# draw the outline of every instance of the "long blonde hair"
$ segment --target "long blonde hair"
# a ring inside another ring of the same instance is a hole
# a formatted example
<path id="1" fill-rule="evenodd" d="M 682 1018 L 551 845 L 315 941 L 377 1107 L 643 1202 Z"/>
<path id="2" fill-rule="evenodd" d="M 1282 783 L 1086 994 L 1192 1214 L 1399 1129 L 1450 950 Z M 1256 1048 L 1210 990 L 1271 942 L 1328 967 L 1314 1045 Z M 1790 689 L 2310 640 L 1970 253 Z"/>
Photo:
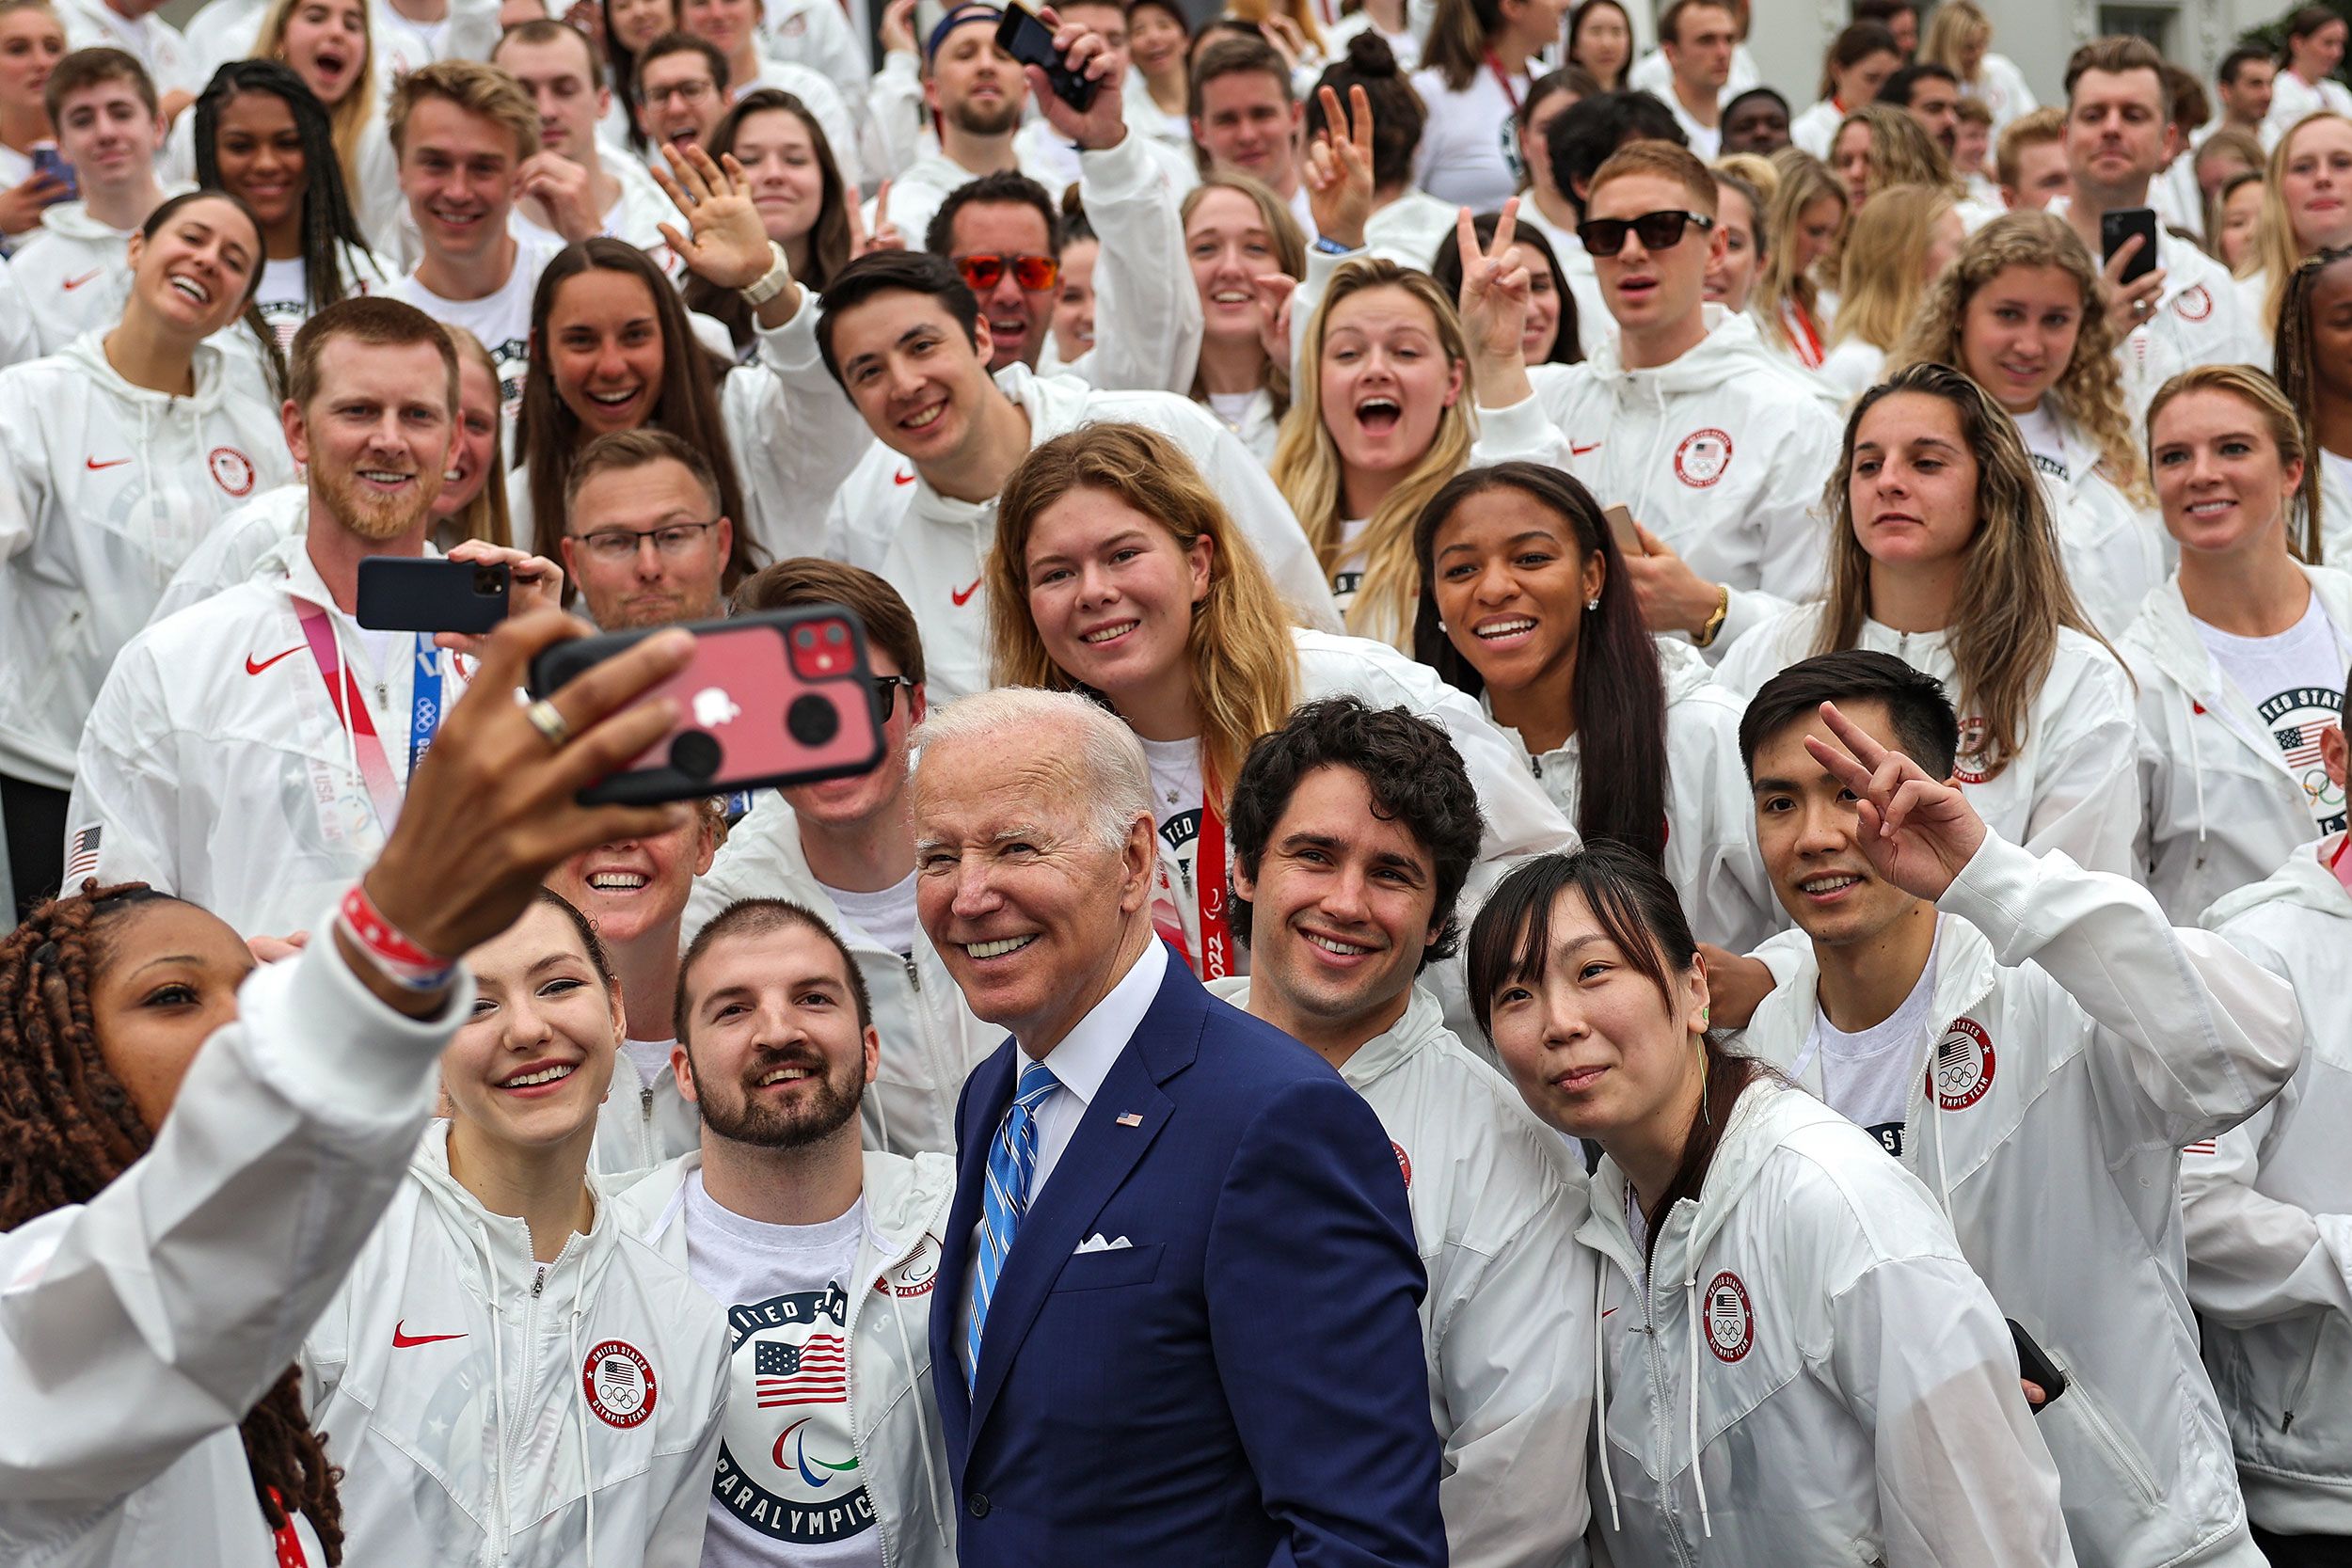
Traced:
<path id="1" fill-rule="evenodd" d="M 1793 349 L 1786 320 L 1791 309 L 1818 325 L 1819 283 L 1796 264 L 1797 234 L 1804 209 L 1826 198 L 1837 201 L 1842 229 L 1849 201 L 1842 184 L 1823 162 L 1792 146 L 1774 154 L 1771 160 L 1780 175 L 1762 225 L 1770 239 L 1749 310 L 1765 340 L 1785 349 Z"/>
<path id="2" fill-rule="evenodd" d="M 1869 610 L 1871 561 L 1855 532 L 1850 483 L 1859 426 L 1874 405 L 1891 395 L 1916 392 L 1952 405 L 1978 468 L 1978 526 L 1966 547 L 1967 564 L 1947 625 L 1947 644 L 1957 667 L 1955 704 L 1985 727 L 1978 746 L 1964 749 L 1988 779 L 1997 776 L 2029 741 L 2029 711 L 2054 663 L 2060 627 L 2070 627 L 2106 645 L 2088 620 L 2067 578 L 2057 533 L 2031 461 L 2013 422 L 1975 381 L 1948 365 L 1926 361 L 1909 366 L 1860 397 L 1847 422 L 1839 462 L 1824 488 L 1823 510 L 1831 521 L 1829 590 L 1814 655 L 1855 647 Z"/>
<path id="3" fill-rule="evenodd" d="M 1327 576 L 1343 555 L 1343 470 L 1338 449 L 1326 422 L 1321 389 L 1322 358 L 1331 315 L 1344 300 L 1377 288 L 1399 288 L 1430 310 L 1441 351 L 1449 361 L 1466 367 L 1462 393 L 1441 414 L 1427 452 L 1375 510 L 1361 541 L 1366 574 L 1346 616 L 1348 630 L 1405 647 L 1408 641 L 1419 584 L 1412 540 L 1414 523 L 1430 498 L 1467 464 L 1474 437 L 1466 342 L 1453 304 L 1428 274 L 1379 258 L 1364 258 L 1342 266 L 1308 325 L 1298 361 L 1303 370 L 1270 467 L 1271 478 L 1289 501 Z"/>
<path id="4" fill-rule="evenodd" d="M 360 154 L 369 134 L 374 111 L 373 54 L 372 7 L 363 1 L 358 8 L 361 22 L 362 56 L 356 67 L 353 83 L 340 102 L 326 107 L 346 190 L 356 203 L 366 190 L 361 178 Z M 254 56 L 283 59 L 285 33 L 293 14 L 307 0 L 276 0 L 260 30 L 251 53 Z"/>
<path id="5" fill-rule="evenodd" d="M 1277 270 L 1296 280 L 1305 277 L 1306 238 L 1291 209 L 1263 182 L 1237 172 L 1213 172 L 1203 175 L 1180 203 L 1180 227 L 1188 232 L 1189 220 L 1209 191 L 1223 189 L 1236 192 L 1254 204 L 1273 247 Z M 1292 396 L 1291 366 L 1281 356 L 1268 355 L 1263 379 L 1278 420 L 1287 413 Z M 1198 369 L 1189 395 L 1197 402 L 1205 401 L 1206 394 Z"/>
<path id="6" fill-rule="evenodd" d="M 2296 138 L 2310 126 L 2325 120 L 2352 125 L 2343 115 L 2322 109 L 2301 118 L 2281 135 L 2270 153 L 2265 175 L 2264 196 L 2251 257 L 2254 269 L 2266 277 L 2263 298 L 2261 327 L 2265 335 L 2275 333 L 2288 280 L 2305 258 L 2305 249 L 2296 237 L 2284 193 L 2283 179 Z"/>
<path id="7" fill-rule="evenodd" d="M 1831 141 L 1833 154 L 1846 129 L 1858 121 L 1870 131 L 1869 175 L 1865 195 L 1873 200 L 1880 192 L 1899 185 L 1924 185 L 1957 193 L 1960 186 L 1941 148 L 1904 108 L 1882 103 L 1860 105 L 1846 115 Z"/>
<path id="8" fill-rule="evenodd" d="M 506 483 L 507 474 L 502 420 L 494 417 L 488 471 L 482 489 L 463 512 L 447 520 L 440 528 L 466 539 L 479 539 L 502 547 L 513 547 L 512 528 Z M 488 351 L 469 330 L 457 325 L 443 323 L 440 329 L 451 341 L 461 361 L 469 361 L 487 372 L 494 388 L 500 385 L 500 370 Z M 461 409 L 453 411 L 453 424 L 463 421 Z"/>
<path id="9" fill-rule="evenodd" d="M 1914 317 L 1928 288 L 1921 273 L 1936 224 L 1955 208 L 1951 196 L 1938 187 L 1896 186 L 1879 193 L 1851 221 L 1840 263 L 1840 296 L 1833 341 L 1854 339 L 1891 351 Z"/>
<path id="10" fill-rule="evenodd" d="M 1916 55 L 1920 62 L 1940 65 L 1952 71 L 1963 87 L 1973 89 L 1979 86 L 1979 79 L 1963 67 L 1963 54 L 1973 39 L 1979 53 L 1978 71 L 1981 72 L 1982 53 L 1989 48 L 1993 33 L 1992 24 L 1974 0 L 1942 0 L 1929 22 Z"/>
<path id="11" fill-rule="evenodd" d="M 992 677 L 995 685 L 1084 690 L 1053 661 L 1027 606 L 1026 550 L 1038 515 L 1069 492 L 1083 487 L 1104 492 L 1156 521 L 1187 551 L 1204 536 L 1212 542 L 1206 594 L 1194 606 L 1184 655 L 1204 724 L 1201 750 L 1204 788 L 1212 800 L 1223 802 L 1252 740 L 1281 726 L 1297 700 L 1298 672 L 1290 614 L 1254 549 L 1182 448 L 1163 434 L 1144 426 L 1114 422 L 1087 425 L 1036 446 L 1008 481 L 999 502 L 994 544 L 987 563 Z"/>
<path id="12" fill-rule="evenodd" d="M 1967 309 L 1977 292 L 2011 267 L 2051 268 L 2064 273 L 2079 290 L 2080 319 L 2070 362 L 2046 394 L 2060 418 L 2093 437 L 2104 475 L 2139 507 L 2153 505 L 2115 356 L 2116 340 L 2101 305 L 2099 269 L 2077 235 L 2063 220 L 2044 211 L 2018 211 L 2005 214 L 1978 231 L 1929 290 L 1909 328 L 1888 355 L 1886 372 L 1921 361 L 1936 361 L 1966 371 L 1962 341 Z"/>

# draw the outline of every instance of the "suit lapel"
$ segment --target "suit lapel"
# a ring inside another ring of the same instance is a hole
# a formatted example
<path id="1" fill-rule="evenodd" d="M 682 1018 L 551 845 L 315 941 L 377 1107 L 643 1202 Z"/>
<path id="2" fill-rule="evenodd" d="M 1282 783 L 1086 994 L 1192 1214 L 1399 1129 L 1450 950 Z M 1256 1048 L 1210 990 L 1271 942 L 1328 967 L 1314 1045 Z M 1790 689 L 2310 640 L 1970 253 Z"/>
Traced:
<path id="1" fill-rule="evenodd" d="M 961 1347 L 967 1276 L 972 1261 L 971 1237 L 979 1220 L 988 1150 L 1011 1098 L 1017 1046 L 1009 1038 L 974 1074 L 965 1101 L 966 1123 L 958 1130 L 961 1140 L 957 1182 L 941 1250 L 940 1289 L 935 1290 L 930 1325 L 934 1390 L 946 1428 L 947 1450 L 960 1468 L 965 1451 L 970 1408 Z"/>
<path id="2" fill-rule="evenodd" d="M 1181 960 L 1172 958 L 1161 990 L 1089 1105 L 1041 1193 L 1025 1218 L 1000 1274 L 983 1334 L 981 1356 L 970 1408 L 969 1433 L 977 1436 L 1015 1354 L 1054 1283 L 1102 1209 L 1156 1139 L 1174 1108 L 1157 1085 L 1192 1059 L 1208 997 Z M 1140 1119 L 1121 1126 L 1122 1116 Z"/>

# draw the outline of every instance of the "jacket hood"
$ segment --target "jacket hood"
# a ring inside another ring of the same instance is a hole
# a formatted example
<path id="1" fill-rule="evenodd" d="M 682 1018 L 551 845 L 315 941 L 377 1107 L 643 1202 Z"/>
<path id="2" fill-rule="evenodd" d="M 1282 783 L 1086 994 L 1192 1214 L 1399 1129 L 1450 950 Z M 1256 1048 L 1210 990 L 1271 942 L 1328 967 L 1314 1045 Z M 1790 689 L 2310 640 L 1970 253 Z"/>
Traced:
<path id="1" fill-rule="evenodd" d="M 58 356 L 74 363 L 87 373 L 93 385 L 133 415 L 143 414 L 151 418 L 163 413 L 204 415 L 219 409 L 230 395 L 225 351 L 209 340 L 198 343 L 193 356 L 194 394 L 188 399 L 138 387 L 122 378 L 107 359 L 103 348 L 103 332 L 94 330 L 72 341 Z"/>
<path id="2" fill-rule="evenodd" d="M 119 243 L 126 237 L 125 232 L 103 223 L 90 214 L 85 201 L 77 199 L 57 204 L 46 210 L 41 215 L 41 229 L 62 238 L 81 241 Z"/>
<path id="3" fill-rule="evenodd" d="M 2222 896 L 2204 913 L 2200 923 L 2211 930 L 2265 903 L 2284 902 L 2341 919 L 2352 920 L 2352 896 L 2326 864 L 2326 858 L 2335 852 L 2344 836 L 2340 833 L 2297 847 L 2268 879 L 2235 890 Z"/>
<path id="4" fill-rule="evenodd" d="M 437 1117 L 428 1127 L 410 1161 L 409 1171 L 450 1232 L 468 1243 L 485 1272 L 473 1288 L 485 1292 L 492 1308 L 532 1293 L 534 1283 L 547 1284 L 534 1259 L 531 1230 L 522 1219 L 489 1212 L 451 1173 L 448 1157 L 449 1120 Z M 568 1244 L 557 1260 L 544 1266 L 549 1273 L 564 1267 L 577 1275 L 572 1289 L 563 1292 L 564 1299 L 585 1299 L 612 1258 L 620 1227 L 611 1191 L 591 1172 L 587 1177 L 595 1211 L 590 1230 Z"/>
<path id="5" fill-rule="evenodd" d="M 1449 1033 L 1440 1003 L 1418 982 L 1410 989 L 1406 1010 L 1389 1029 L 1364 1042 L 1339 1069 L 1348 1085 L 1361 1093 L 1373 1084 Z M 1236 1008 L 1247 1009 L 1251 978 L 1242 975 L 1212 980 L 1206 989 Z"/>
<path id="6" fill-rule="evenodd" d="M 1702 308 L 1707 334 L 1697 344 L 1666 365 L 1631 371 L 1622 364 L 1622 343 L 1611 333 L 1587 361 L 1594 377 L 1608 386 L 1620 402 L 1641 397 L 1653 401 L 1714 390 L 1738 377 L 1769 376 L 1787 385 L 1790 400 L 1825 396 L 1820 390 L 1800 382 L 1783 360 L 1764 344 L 1751 317 L 1710 303 Z"/>

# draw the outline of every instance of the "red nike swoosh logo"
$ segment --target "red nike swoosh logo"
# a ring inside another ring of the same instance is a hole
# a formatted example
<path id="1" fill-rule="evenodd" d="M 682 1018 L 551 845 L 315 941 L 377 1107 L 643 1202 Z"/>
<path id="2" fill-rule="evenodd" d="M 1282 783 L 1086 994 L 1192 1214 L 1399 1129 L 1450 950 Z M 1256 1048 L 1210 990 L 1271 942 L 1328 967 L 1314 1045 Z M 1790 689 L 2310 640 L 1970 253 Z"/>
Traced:
<path id="1" fill-rule="evenodd" d="M 1597 442 L 1587 445 L 1576 445 L 1571 442 L 1571 455 L 1582 455 L 1597 450 L 1602 443 Z"/>
<path id="2" fill-rule="evenodd" d="M 901 470 L 894 475 L 894 483 L 902 486 L 914 483 L 914 475 L 911 470 Z"/>
<path id="3" fill-rule="evenodd" d="M 62 286 L 65 291 L 73 291 L 103 275 L 103 267 L 90 271 L 79 277 L 64 280 Z"/>
<path id="4" fill-rule="evenodd" d="M 1617 1308 L 1613 1307 L 1603 1310 L 1600 1316 L 1605 1318 L 1614 1312 Z"/>
<path id="5" fill-rule="evenodd" d="M 982 578 L 977 580 L 965 590 L 958 591 L 951 590 L 951 598 L 955 606 L 960 608 L 965 605 L 981 585 Z"/>
<path id="6" fill-rule="evenodd" d="M 249 654 L 246 657 L 245 669 L 249 675 L 257 675 L 282 659 L 300 650 L 300 644 L 258 662 Z"/>
<path id="7" fill-rule="evenodd" d="M 133 460 L 127 458 L 111 460 L 101 462 L 93 456 L 86 457 L 86 467 L 91 471 L 101 471 L 115 467 L 126 465 Z"/>
<path id="8" fill-rule="evenodd" d="M 396 1324 L 392 1341 L 394 1348 L 411 1348 L 437 1342 L 458 1339 L 468 1337 L 465 1333 L 432 1335 L 410 1337 L 405 1335 L 405 1319 Z"/>

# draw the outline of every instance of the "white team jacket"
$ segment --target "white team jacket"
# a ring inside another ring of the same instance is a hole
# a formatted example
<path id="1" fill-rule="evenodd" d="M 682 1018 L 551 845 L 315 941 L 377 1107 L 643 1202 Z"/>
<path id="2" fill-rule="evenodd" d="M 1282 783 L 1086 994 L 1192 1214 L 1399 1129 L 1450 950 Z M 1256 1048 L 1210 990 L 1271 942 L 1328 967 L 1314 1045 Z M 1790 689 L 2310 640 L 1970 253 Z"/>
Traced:
<path id="1" fill-rule="evenodd" d="M 876 1079 L 866 1087 L 862 1112 L 865 1147 L 906 1158 L 927 1152 L 955 1154 L 955 1112 L 966 1077 L 1006 1037 L 1006 1030 L 977 1019 L 930 942 L 918 931 L 914 954 L 902 958 L 848 922 L 809 871 L 794 813 L 779 793 L 761 791 L 751 810 L 728 833 L 708 872 L 694 880 L 680 936 L 688 942 L 716 915 L 738 899 L 777 897 L 802 905 L 824 920 L 849 948 L 866 984 L 881 1045 Z"/>
<path id="2" fill-rule="evenodd" d="M 884 1568 L 954 1568 L 956 1502 L 931 1386 L 930 1316 L 956 1177 L 953 1155 L 929 1152 L 911 1159 L 869 1150 L 862 1157 L 867 1223 L 853 1277 L 875 1282 L 849 1306 L 844 1332 L 850 1381 L 847 1433 L 876 1517 Z M 759 1326 L 738 1319 L 726 1336 L 734 1386 L 726 1435 L 764 1451 L 739 1455 L 721 1445 L 718 1474 L 749 1494 L 766 1495 L 758 1481 L 774 1467 L 786 1419 L 760 1417 L 754 1388 L 755 1366 L 737 1355 Z M 698 1151 L 650 1173 L 622 1195 L 618 1209 L 629 1231 L 683 1271 L 688 1265 L 684 1183 L 702 1162 Z M 706 1482 L 705 1506 L 721 1506 Z"/>
<path id="3" fill-rule="evenodd" d="M 2100 452 L 2090 436 L 2052 409 L 2064 449 L 2065 476 L 2049 472 L 2036 454 L 2036 471 L 2058 537 L 2069 579 L 2091 624 L 2111 641 L 2121 638 L 2148 596 L 2164 581 L 2166 535 L 2158 512 L 2138 507 L 2099 469 Z"/>
<path id="4" fill-rule="evenodd" d="M 2036 1568 L 2074 1563 L 2058 1505 L 2058 1474 L 2016 1384 L 2016 1360 L 1998 1307 L 1970 1267 L 1930 1194 L 1867 1134 L 1814 1100 L 1766 1080 L 1740 1096 L 1697 1200 L 1682 1199 L 1662 1218 L 1647 1266 L 1628 1227 L 1626 1178 L 1613 1160 L 1601 1162 L 1579 1239 L 1600 1261 L 1593 1330 L 1602 1413 L 1587 1474 L 1597 1535 L 1619 1568 L 1792 1568 L 1834 1563 Z"/>
<path id="5" fill-rule="evenodd" d="M 1982 721 L 1962 713 L 1963 753 L 1955 770 L 1974 808 L 1994 832 L 2036 853 L 2060 849 L 2088 868 L 2136 876 L 2140 866 L 2131 842 L 2139 809 L 2138 780 L 2133 769 L 2133 691 L 2124 665 L 2092 639 L 2061 628 L 2052 666 L 2028 710 L 2025 747 L 1997 776 L 1983 780 L 1971 769 L 1968 738 Z M 1757 630 L 1724 657 L 1716 678 L 1746 700 L 1779 672 L 1810 655 L 1822 609 L 1815 605 L 1796 607 Z M 1901 634 L 1866 617 L 1855 646 L 1892 655 L 1942 682 L 1957 704 L 1957 668 L 1943 632 Z"/>
<path id="6" fill-rule="evenodd" d="M 2286 855 L 2318 832 L 2311 801 L 2326 783 L 2321 766 L 2291 767 L 2267 721 L 2214 661 L 2193 626 L 2175 577 L 2153 594 L 2120 645 L 2138 681 L 2137 763 L 2145 817 L 2138 830 L 2135 862 L 2170 919 L 2191 921 L 2218 897 L 2266 878 Z M 2323 611 L 2336 628 L 2339 650 L 2352 657 L 2352 574 L 2333 568 L 2303 567 Z"/>
<path id="7" fill-rule="evenodd" d="M 305 1329 L 325 1307 L 399 1185 L 404 1163 L 431 1107 L 429 1085 L 442 1048 L 471 1009 L 472 980 L 464 976 L 438 1020 L 411 1021 L 373 997 L 328 942 L 255 973 L 240 990 L 240 1018 L 205 1043 L 150 1152 L 88 1205 L 58 1209 L 0 1237 L 0 1395 L 11 1416 L 0 1425 L 0 1559 L 18 1568 L 262 1568 L 273 1554 L 236 1425 L 294 1361 Z M 325 1562 L 313 1532 L 296 1523 L 311 1565 Z"/>
<path id="8" fill-rule="evenodd" d="M 874 442 L 834 497 L 823 550 L 805 550 L 878 573 L 904 596 L 922 632 L 930 700 L 940 704 L 990 687 L 982 562 L 994 541 L 996 498 L 974 504 L 937 494 L 906 458 Z M 1016 364 L 996 372 L 996 386 L 1027 414 L 1033 446 L 1088 423 L 1122 420 L 1145 425 L 1174 440 L 1194 462 L 1263 560 L 1278 589 L 1304 624 L 1336 631 L 1340 625 L 1324 573 L 1294 514 L 1264 470 L 1223 426 L 1202 408 L 1173 393 L 1097 391 L 1072 376 L 1038 376 Z"/>
<path id="9" fill-rule="evenodd" d="M 104 881 L 140 879 L 200 904 L 246 936 L 306 929 L 330 893 L 359 874 L 381 850 L 385 837 L 359 775 L 354 738 L 339 716 L 297 619 L 297 603 L 332 604 L 299 537 L 278 547 L 273 576 L 244 581 L 141 632 L 117 660 L 82 732 L 69 831 L 99 830 L 97 875 Z M 354 673 L 394 774 L 405 785 L 415 662 L 407 638 L 395 641 L 384 670 L 373 671 L 338 614 L 338 640 L 345 667 Z M 463 693 L 467 669 L 452 653 L 437 652 L 444 713 Z"/>
<path id="10" fill-rule="evenodd" d="M 90 216 L 83 201 L 59 202 L 42 214 L 41 227 L 10 258 L 10 265 L 25 293 L 41 354 L 57 354 L 85 331 L 112 327 L 120 316 L 123 279 L 128 275 L 127 245 L 130 231 L 112 229 Z"/>
<path id="11" fill-rule="evenodd" d="M 2205 1361 L 2230 1424 L 2249 1518 L 2274 1532 L 2352 1536 L 2352 1023 L 2342 1006 L 2345 955 L 2352 952 L 2352 901 L 2325 863 L 2343 842 L 2340 834 L 2296 847 L 2270 879 L 2223 897 L 2203 923 L 2296 987 L 2307 1031 L 2303 1064 L 2278 1098 L 2233 1131 L 2187 1149 L 2183 1170 L 2189 1298 L 2202 1318 Z"/>
<path id="12" fill-rule="evenodd" d="M 1765 346 L 1750 317 L 1706 306 L 1707 337 L 1666 367 L 1624 370 L 1614 338 L 1606 339 L 1581 365 L 1532 367 L 1534 397 L 1503 408 L 1479 408 L 1482 453 L 1549 462 L 1581 479 L 1603 505 L 1623 504 L 1705 579 L 1732 589 L 1731 609 L 1710 654 L 1715 657 L 1777 607 L 1817 594 L 1826 582 L 1826 525 L 1819 515 L 1823 479 L 1835 469 L 1842 434 L 1834 396 Z"/>
<path id="13" fill-rule="evenodd" d="M 1446 1029 L 1437 997 L 1416 986 L 1398 1023 L 1363 1044 L 1339 1070 L 1377 1114 L 1404 1172 L 1415 1234 L 1429 1286 L 1421 1306 L 1432 1418 L 1443 1445 L 1440 1500 L 1454 1568 L 1564 1568 L 1585 1563 L 1584 1434 L 1591 1422 L 1592 1370 L 1584 1354 L 1592 1260 L 1573 1239 L 1585 1209 L 1586 1179 L 1564 1140 L 1532 1117 L 1510 1085 Z M 1212 991 L 1246 1010 L 1250 980 L 1233 977 L 1211 982 Z"/>
<path id="14" fill-rule="evenodd" d="M 1786 923 L 1756 844 L 1753 798 L 1740 752 L 1737 730 L 1745 706 L 1742 698 L 1713 679 L 1700 652 L 1675 639 L 1657 639 L 1666 693 L 1667 817 L 1664 866 L 1698 939 L 1744 954 Z M 1582 781 L 1580 737 L 1572 736 L 1564 747 L 1529 759 L 1542 788 L 1572 826 L 1578 820 Z"/>
<path id="15" fill-rule="evenodd" d="M 234 362 L 214 344 L 199 344 L 195 356 L 196 395 L 180 399 L 133 387 L 107 364 L 98 335 L 91 333 L 56 355 L 0 371 L 0 772 L 61 790 L 71 784 L 75 744 L 111 663 L 146 621 L 174 571 L 221 515 L 262 489 L 285 482 L 294 474 L 277 407 L 242 392 Z"/>
<path id="16" fill-rule="evenodd" d="M 352 1563 L 523 1564 L 535 1568 L 691 1568 L 700 1560 L 709 1484 L 729 1390 L 724 1319 L 683 1270 L 635 1237 L 600 1177 L 588 1178 L 596 1210 L 590 1232 L 571 1236 L 554 1261 L 535 1263 L 528 1224 L 488 1212 L 449 1173 L 446 1121 L 433 1122 L 416 1149 L 405 1182 L 336 1297 L 303 1344 L 306 1402 L 344 1475 L 339 1490 Z"/>
<path id="17" fill-rule="evenodd" d="M 648 1084 L 625 1050 L 617 1057 L 609 1094 L 598 1111 L 596 1136 L 591 1153 L 591 1168 L 609 1178 L 635 1178 L 698 1147 L 702 1124 L 699 1105 L 686 1100 L 677 1086 L 675 1072 L 666 1069 Z"/>
<path id="18" fill-rule="evenodd" d="M 2122 877 L 2086 873 L 2061 854 L 2039 856 L 1990 836 L 1944 895 L 1932 1012 L 1934 1036 L 1918 1043 L 1923 1070 L 1906 1110 L 1902 1162 L 1938 1195 L 1965 1256 L 2000 1304 L 2070 1375 L 2072 1386 L 2035 1418 L 2059 1466 L 2069 1533 L 2085 1568 L 2225 1563 L 2261 1568 L 2249 1538 L 2221 1413 L 2202 1369 L 2184 1283 L 2179 1150 L 2238 1124 L 2280 1091 L 2301 1055 L 2301 1024 L 2291 989 L 2210 932 L 2170 927 L 2144 888 Z M 1745 1046 L 1819 1095 L 1821 1067 L 1807 1052 L 1817 1007 L 1818 965 L 1806 946 L 1794 973 L 1758 1006 Z"/>

